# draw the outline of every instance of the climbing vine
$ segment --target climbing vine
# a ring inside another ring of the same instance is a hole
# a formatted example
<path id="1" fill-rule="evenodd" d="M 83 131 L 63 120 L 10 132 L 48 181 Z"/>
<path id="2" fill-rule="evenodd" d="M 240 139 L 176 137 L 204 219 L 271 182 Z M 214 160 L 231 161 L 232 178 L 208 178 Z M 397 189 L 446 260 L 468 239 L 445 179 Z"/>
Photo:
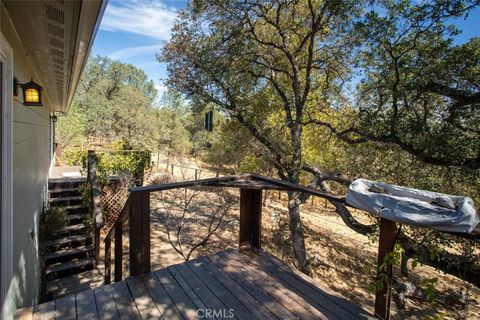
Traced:
<path id="1" fill-rule="evenodd" d="M 374 282 L 369 286 L 369 290 L 373 293 L 375 293 L 383 289 L 385 283 L 389 283 L 391 280 L 390 276 L 387 271 L 392 267 L 396 267 L 400 266 L 402 254 L 404 250 L 399 244 L 395 244 L 394 249 L 390 252 L 386 254 L 384 258 L 382 263 L 377 267 L 377 276 Z"/>

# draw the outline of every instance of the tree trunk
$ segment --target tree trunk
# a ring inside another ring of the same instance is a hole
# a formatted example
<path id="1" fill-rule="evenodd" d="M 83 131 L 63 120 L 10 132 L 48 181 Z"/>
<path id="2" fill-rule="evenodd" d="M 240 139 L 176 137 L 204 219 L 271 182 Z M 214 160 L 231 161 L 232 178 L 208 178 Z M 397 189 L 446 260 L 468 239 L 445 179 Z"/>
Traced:
<path id="1" fill-rule="evenodd" d="M 298 264 L 298 268 L 303 272 L 309 275 L 310 271 L 308 265 L 307 256 L 305 246 L 304 234 L 303 227 L 300 216 L 300 209 L 299 205 L 297 201 L 299 194 L 298 192 L 288 192 L 288 200 L 289 222 L 289 226 L 292 242 L 293 251 Z"/>

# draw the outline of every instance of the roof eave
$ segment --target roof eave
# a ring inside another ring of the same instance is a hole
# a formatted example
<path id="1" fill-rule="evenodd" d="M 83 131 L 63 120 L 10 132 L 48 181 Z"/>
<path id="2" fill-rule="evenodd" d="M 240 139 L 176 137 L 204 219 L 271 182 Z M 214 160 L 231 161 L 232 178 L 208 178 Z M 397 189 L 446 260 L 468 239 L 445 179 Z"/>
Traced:
<path id="1" fill-rule="evenodd" d="M 69 111 L 82 73 L 85 66 L 92 46 L 107 4 L 109 0 L 99 0 L 95 1 L 83 1 L 81 6 L 79 22 L 78 21 L 77 35 L 75 43 L 75 47 L 68 86 L 66 102 L 62 109 L 64 110 L 54 110 L 65 113 Z"/>

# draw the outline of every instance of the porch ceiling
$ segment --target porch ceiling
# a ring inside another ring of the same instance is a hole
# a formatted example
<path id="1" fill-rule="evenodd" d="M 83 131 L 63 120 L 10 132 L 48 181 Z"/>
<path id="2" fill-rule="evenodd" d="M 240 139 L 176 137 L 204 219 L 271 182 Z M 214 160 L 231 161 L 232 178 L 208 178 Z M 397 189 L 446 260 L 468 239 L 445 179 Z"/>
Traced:
<path id="1" fill-rule="evenodd" d="M 31 63 L 35 73 L 33 75 L 34 81 L 43 86 L 46 104 L 52 111 L 67 112 L 70 106 L 73 96 L 106 5 L 107 0 L 93 0 L 85 1 L 75 0 L 67 1 L 63 0 L 49 1 L 8 1 L 2 1 L 10 17 L 27 56 Z M 27 82 L 31 79 L 19 79 L 20 82 Z"/>

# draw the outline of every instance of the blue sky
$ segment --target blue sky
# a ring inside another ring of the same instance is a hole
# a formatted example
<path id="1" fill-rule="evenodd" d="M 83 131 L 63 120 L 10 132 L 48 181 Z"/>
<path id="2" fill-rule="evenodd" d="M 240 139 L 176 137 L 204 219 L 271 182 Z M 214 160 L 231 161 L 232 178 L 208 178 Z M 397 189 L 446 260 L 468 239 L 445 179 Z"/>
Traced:
<path id="1" fill-rule="evenodd" d="M 92 53 L 110 57 L 123 62 L 130 63 L 144 70 L 155 83 L 160 95 L 165 88 L 162 81 L 166 78 L 166 66 L 156 60 L 155 54 L 159 53 L 163 44 L 170 39 L 171 28 L 179 10 L 185 6 L 185 1 L 177 0 L 109 0 L 107 7 L 93 46 Z"/>
<path id="2" fill-rule="evenodd" d="M 170 39 L 172 25 L 178 13 L 185 5 L 186 1 L 182 0 L 109 0 L 107 7 L 93 46 L 92 53 L 110 57 L 136 66 L 144 70 L 150 78 L 154 81 L 160 96 L 165 89 L 163 82 L 166 78 L 166 66 L 158 62 L 155 57 L 156 53 L 160 52 L 162 45 Z M 473 37 L 480 36 L 480 7 L 471 12 L 467 20 L 459 19 L 452 21 L 463 33 L 456 38 L 458 43 L 463 43 Z"/>

